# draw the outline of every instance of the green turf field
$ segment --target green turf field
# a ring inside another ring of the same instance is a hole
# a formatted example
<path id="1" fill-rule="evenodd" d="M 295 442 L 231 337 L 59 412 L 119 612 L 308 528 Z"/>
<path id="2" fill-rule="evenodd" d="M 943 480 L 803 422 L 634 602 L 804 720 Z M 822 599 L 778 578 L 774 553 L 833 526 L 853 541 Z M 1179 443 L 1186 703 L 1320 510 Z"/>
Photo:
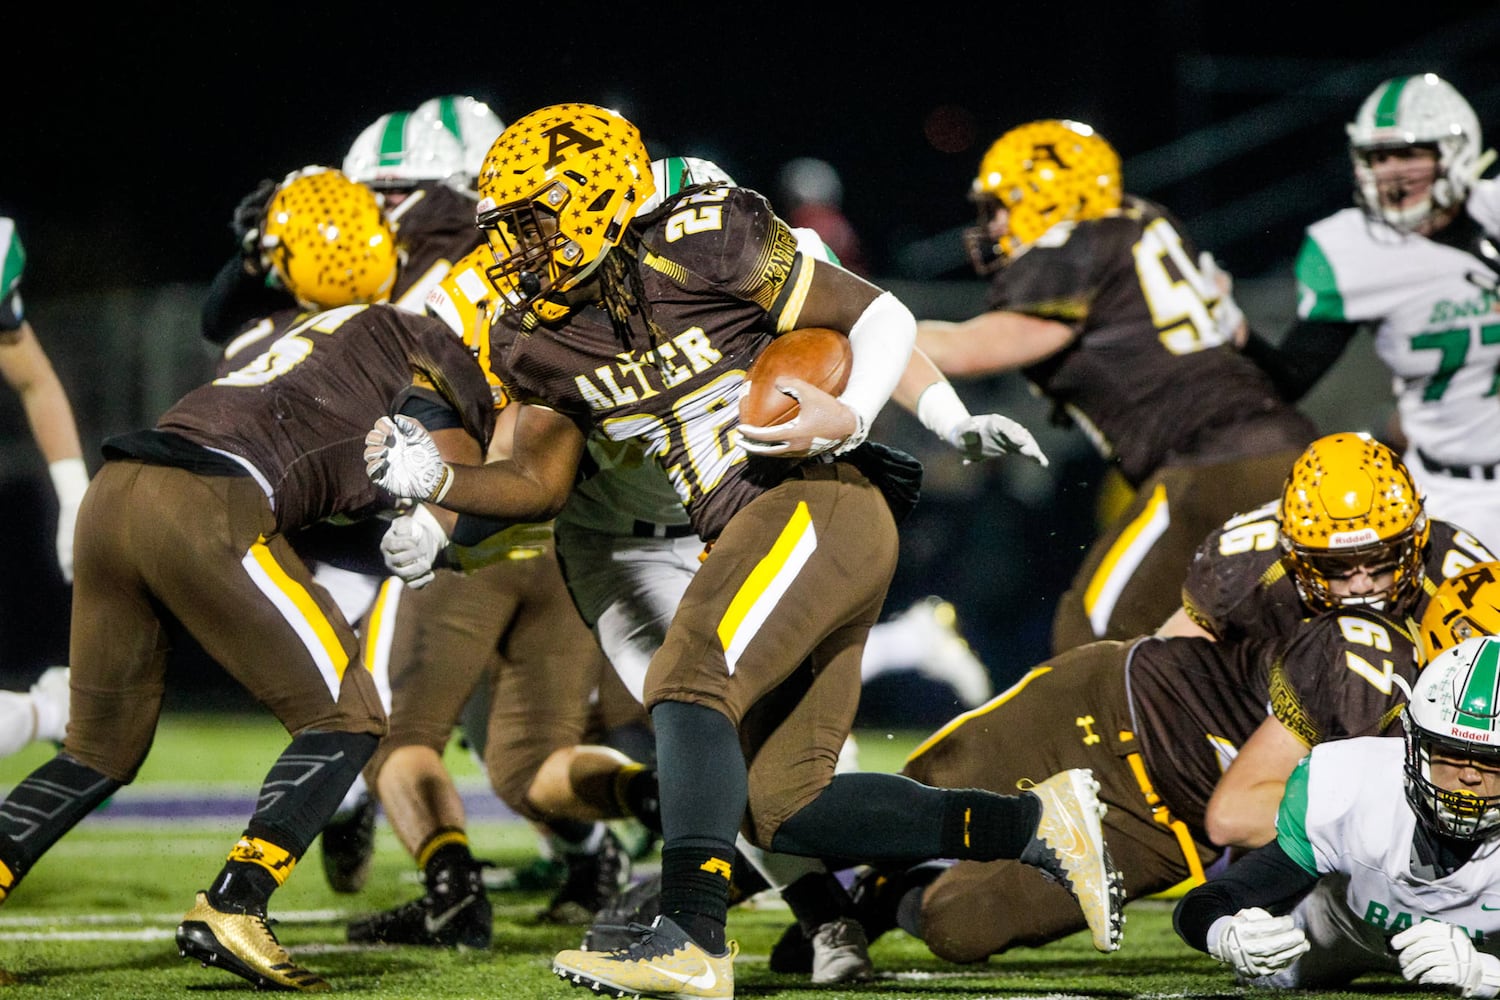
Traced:
<path id="1" fill-rule="evenodd" d="M 248 994 L 253 988 L 238 977 L 179 958 L 172 937 L 197 888 L 213 878 L 249 813 L 229 818 L 142 822 L 91 816 L 51 851 L 0 911 L 0 967 L 17 981 L 0 989 L 2 997 L 143 998 Z M 880 977 L 873 984 L 824 989 L 768 970 L 766 955 L 789 921 L 786 911 L 775 907 L 731 910 L 730 933 L 740 944 L 735 994 L 742 998 L 838 998 L 1211 997 L 1243 994 L 1223 967 L 1179 943 L 1170 927 L 1170 903 L 1148 900 L 1129 906 L 1124 949 L 1107 957 L 1093 951 L 1084 933 L 1039 949 L 1021 949 L 982 965 L 956 966 L 936 960 L 914 939 L 895 931 L 871 946 Z M 400 998 L 585 998 L 588 994 L 559 982 L 549 971 L 553 952 L 578 945 L 580 929 L 541 924 L 535 918 L 548 893 L 496 893 L 494 946 L 488 953 L 348 945 L 343 938 L 346 919 L 418 896 L 413 866 L 383 821 L 378 834 L 376 868 L 364 893 L 338 896 L 326 888 L 315 847 L 272 902 L 277 934 L 301 963 L 326 977 L 341 996 Z M 154 795 L 226 795 L 250 798 L 285 737 L 270 717 L 203 717 L 174 715 L 166 717 L 141 778 L 101 812 Z M 506 866 L 523 865 L 536 857 L 530 830 L 517 821 L 489 820 L 470 825 L 476 853 Z M 870 770 L 895 770 L 917 734 L 860 732 L 861 765 Z M 6 790 L 51 753 L 36 747 L 0 763 L 0 786 Z M 455 746 L 449 753 L 450 765 L 466 792 L 484 787 L 470 758 Z M 1365 996 L 1403 991 L 1403 984 L 1390 978 L 1367 981 Z"/>

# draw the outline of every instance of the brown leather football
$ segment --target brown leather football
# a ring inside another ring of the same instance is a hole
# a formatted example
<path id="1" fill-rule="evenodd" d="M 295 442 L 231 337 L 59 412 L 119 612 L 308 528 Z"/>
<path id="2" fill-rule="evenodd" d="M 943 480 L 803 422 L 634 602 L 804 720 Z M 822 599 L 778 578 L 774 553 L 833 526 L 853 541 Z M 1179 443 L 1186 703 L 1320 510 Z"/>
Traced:
<path id="1" fill-rule="evenodd" d="M 763 427 L 772 426 L 791 420 L 798 413 L 799 405 L 796 399 L 776 389 L 776 378 L 783 376 L 797 377 L 837 397 L 846 388 L 852 364 L 852 350 L 848 337 L 839 331 L 825 328 L 808 327 L 791 331 L 772 340 L 750 366 L 740 403 L 740 421 L 747 425 Z"/>

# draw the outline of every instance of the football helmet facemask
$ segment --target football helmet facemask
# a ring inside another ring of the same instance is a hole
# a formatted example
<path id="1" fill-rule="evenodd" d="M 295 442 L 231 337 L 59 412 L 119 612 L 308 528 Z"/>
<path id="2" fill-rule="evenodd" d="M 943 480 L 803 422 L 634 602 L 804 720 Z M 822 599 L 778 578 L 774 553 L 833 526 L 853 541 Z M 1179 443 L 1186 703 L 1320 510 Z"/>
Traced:
<path id="1" fill-rule="evenodd" d="M 1368 217 L 1408 233 L 1433 216 L 1462 203 L 1483 169 L 1481 162 L 1482 135 L 1480 123 L 1472 107 L 1453 86 L 1433 73 L 1392 78 L 1381 83 L 1362 103 L 1353 121 L 1346 126 L 1356 186 L 1356 201 Z M 1399 208 L 1383 204 L 1376 174 L 1369 158 L 1372 152 L 1425 145 L 1436 150 L 1438 158 L 1437 172 L 1428 198 L 1415 205 Z"/>
<path id="2" fill-rule="evenodd" d="M 1483 562 L 1474 565 L 1442 581 L 1430 598 L 1420 624 L 1425 662 L 1432 662 L 1440 652 L 1476 635 L 1500 635 L 1500 562 Z"/>
<path id="3" fill-rule="evenodd" d="M 1363 434 L 1339 433 L 1317 439 L 1297 459 L 1287 481 L 1280 507 L 1280 543 L 1293 579 L 1304 602 L 1315 612 L 1363 604 L 1390 613 L 1404 613 L 1420 593 L 1425 574 L 1424 557 L 1431 531 L 1420 495 L 1404 464 L 1388 447 Z M 1373 576 L 1389 571 L 1394 576 L 1387 590 L 1369 595 L 1335 597 L 1330 581 L 1349 575 L 1362 566 Z"/>
<path id="4" fill-rule="evenodd" d="M 477 177 L 492 143 L 503 131 L 505 126 L 497 114 L 484 102 L 467 95 L 445 95 L 427 100 L 418 106 L 414 114 L 416 120 L 430 123 L 436 122 L 459 140 L 462 151 L 462 171 L 471 181 Z"/>
<path id="5" fill-rule="evenodd" d="M 1115 149 L 1088 125 L 1068 120 L 1038 120 L 1011 129 L 993 143 L 983 157 L 969 195 L 980 211 L 978 225 L 966 232 L 965 240 L 977 272 L 989 274 L 1058 224 L 1099 218 L 1119 208 L 1123 195 L 1121 164 Z M 989 228 L 996 211 L 1008 212 L 1007 232 L 996 240 Z"/>
<path id="6" fill-rule="evenodd" d="M 1406 796 L 1420 822 L 1442 836 L 1469 841 L 1485 839 L 1500 829 L 1500 796 L 1481 796 L 1468 789 L 1446 790 L 1432 781 L 1431 762 L 1433 756 L 1470 761 L 1487 769 L 1500 769 L 1500 639 L 1477 635 L 1443 651 L 1421 670 L 1402 716 L 1406 750 L 1404 777 Z"/>
<path id="7" fill-rule="evenodd" d="M 478 180 L 477 220 L 496 261 L 487 276 L 508 303 L 529 308 L 545 321 L 563 317 L 572 309 L 561 295 L 583 283 L 624 236 L 626 228 L 655 190 L 650 161 L 637 127 L 614 111 L 589 104 L 552 105 L 529 114 L 509 126 L 491 146 Z"/>
<path id="8" fill-rule="evenodd" d="M 490 367 L 490 328 L 499 296 L 484 274 L 490 262 L 488 247 L 480 246 L 471 251 L 454 264 L 439 284 L 430 289 L 423 304 L 427 313 L 442 320 L 461 338 L 481 367 L 490 385 L 496 410 L 508 403 L 508 396 L 501 381 Z"/>
<path id="9" fill-rule="evenodd" d="M 349 304 L 386 301 L 397 276 L 398 252 L 394 231 L 374 192 L 334 169 L 314 166 L 289 174 L 271 197 L 260 230 L 260 248 L 263 260 L 283 286 L 305 307 L 327 309 Z"/>
<path id="10" fill-rule="evenodd" d="M 350 178 L 380 191 L 408 189 L 423 181 L 441 181 L 464 172 L 464 151 L 458 136 L 448 130 L 442 121 L 400 110 L 382 115 L 363 130 L 351 146 L 343 161 L 343 172 Z"/>

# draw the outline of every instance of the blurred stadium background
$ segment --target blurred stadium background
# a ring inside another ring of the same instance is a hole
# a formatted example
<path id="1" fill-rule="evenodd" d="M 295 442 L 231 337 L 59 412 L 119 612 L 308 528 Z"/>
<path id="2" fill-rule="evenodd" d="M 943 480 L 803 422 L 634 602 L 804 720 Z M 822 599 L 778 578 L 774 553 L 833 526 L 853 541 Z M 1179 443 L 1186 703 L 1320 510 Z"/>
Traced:
<path id="1" fill-rule="evenodd" d="M 534 44 L 455 68 L 449 33 L 449 56 L 369 65 L 391 24 L 366 4 L 357 31 L 328 11 L 307 11 L 298 27 L 327 43 L 316 59 L 266 26 L 210 45 L 193 19 L 131 20 L 118 39 L 104 20 L 68 40 L 72 71 L 48 82 L 25 81 L 11 121 L 12 152 L 0 166 L 0 213 L 15 216 L 30 255 L 24 287 L 29 315 L 71 395 L 92 471 L 103 437 L 146 425 L 209 370 L 210 349 L 198 336 L 198 312 L 209 278 L 233 250 L 226 224 L 236 201 L 259 180 L 311 162 L 337 163 L 358 131 L 378 115 L 447 92 L 487 98 L 506 121 L 548 102 L 581 99 L 615 106 L 641 124 L 653 151 L 707 155 L 774 199 L 776 167 L 795 156 L 821 156 L 841 171 L 845 212 L 863 238 L 875 280 L 896 291 L 919 317 L 962 319 L 983 308 L 984 287 L 968 270 L 959 233 L 971 218 L 965 195 L 980 153 L 1006 127 L 1038 117 L 1072 117 L 1092 123 L 1122 152 L 1127 190 L 1164 202 L 1235 277 L 1236 295 L 1255 326 L 1276 336 L 1292 322 L 1291 266 L 1303 226 L 1351 202 L 1343 124 L 1378 81 L 1401 73 L 1437 71 L 1466 94 L 1495 143 L 1500 132 L 1500 9 L 1493 3 L 1436 3 L 1408 11 L 1399 28 L 1372 11 L 1311 32 L 1293 3 L 1230 12 L 1183 0 L 1128 5 L 1045 5 L 991 15 L 995 23 L 895 25 L 806 13 L 799 22 L 764 26 L 735 17 L 687 22 L 737 44 L 686 45 L 683 30 L 642 30 L 626 57 L 593 60 L 584 41 Z M 928 468 L 923 502 L 903 530 L 902 556 L 887 611 L 934 593 L 954 603 L 960 627 L 1001 688 L 1046 654 L 1052 606 L 1118 494 L 1081 434 L 1054 426 L 1018 375 L 959 383 L 972 411 L 1005 411 L 1034 429 L 1053 462 L 1046 471 L 1012 460 L 965 468 L 904 412 L 883 414 L 876 434 L 920 456 Z M 5 512 L 7 572 L 0 576 L 0 687 L 21 687 L 66 655 L 69 594 L 52 559 L 54 505 L 43 465 L 12 393 L 0 392 L 0 511 Z M 1389 385 L 1364 339 L 1304 404 L 1323 429 L 1382 431 L 1389 412 Z M 864 724 L 927 724 L 952 714 L 949 695 L 912 676 L 867 686 Z M 174 666 L 177 705 L 243 707 L 245 697 L 188 643 Z"/>

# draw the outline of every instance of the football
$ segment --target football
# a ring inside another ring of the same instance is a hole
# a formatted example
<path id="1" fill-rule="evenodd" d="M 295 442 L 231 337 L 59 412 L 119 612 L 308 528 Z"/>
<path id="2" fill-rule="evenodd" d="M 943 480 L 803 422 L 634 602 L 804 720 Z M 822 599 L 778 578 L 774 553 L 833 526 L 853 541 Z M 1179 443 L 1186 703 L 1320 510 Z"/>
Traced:
<path id="1" fill-rule="evenodd" d="M 776 389 L 778 377 L 789 376 L 799 378 L 837 397 L 846 388 L 852 364 L 852 349 L 848 338 L 841 332 L 826 328 L 808 327 L 791 331 L 774 339 L 754 361 L 748 371 L 740 402 L 740 423 L 765 428 L 794 419 L 800 407 L 796 399 Z"/>

